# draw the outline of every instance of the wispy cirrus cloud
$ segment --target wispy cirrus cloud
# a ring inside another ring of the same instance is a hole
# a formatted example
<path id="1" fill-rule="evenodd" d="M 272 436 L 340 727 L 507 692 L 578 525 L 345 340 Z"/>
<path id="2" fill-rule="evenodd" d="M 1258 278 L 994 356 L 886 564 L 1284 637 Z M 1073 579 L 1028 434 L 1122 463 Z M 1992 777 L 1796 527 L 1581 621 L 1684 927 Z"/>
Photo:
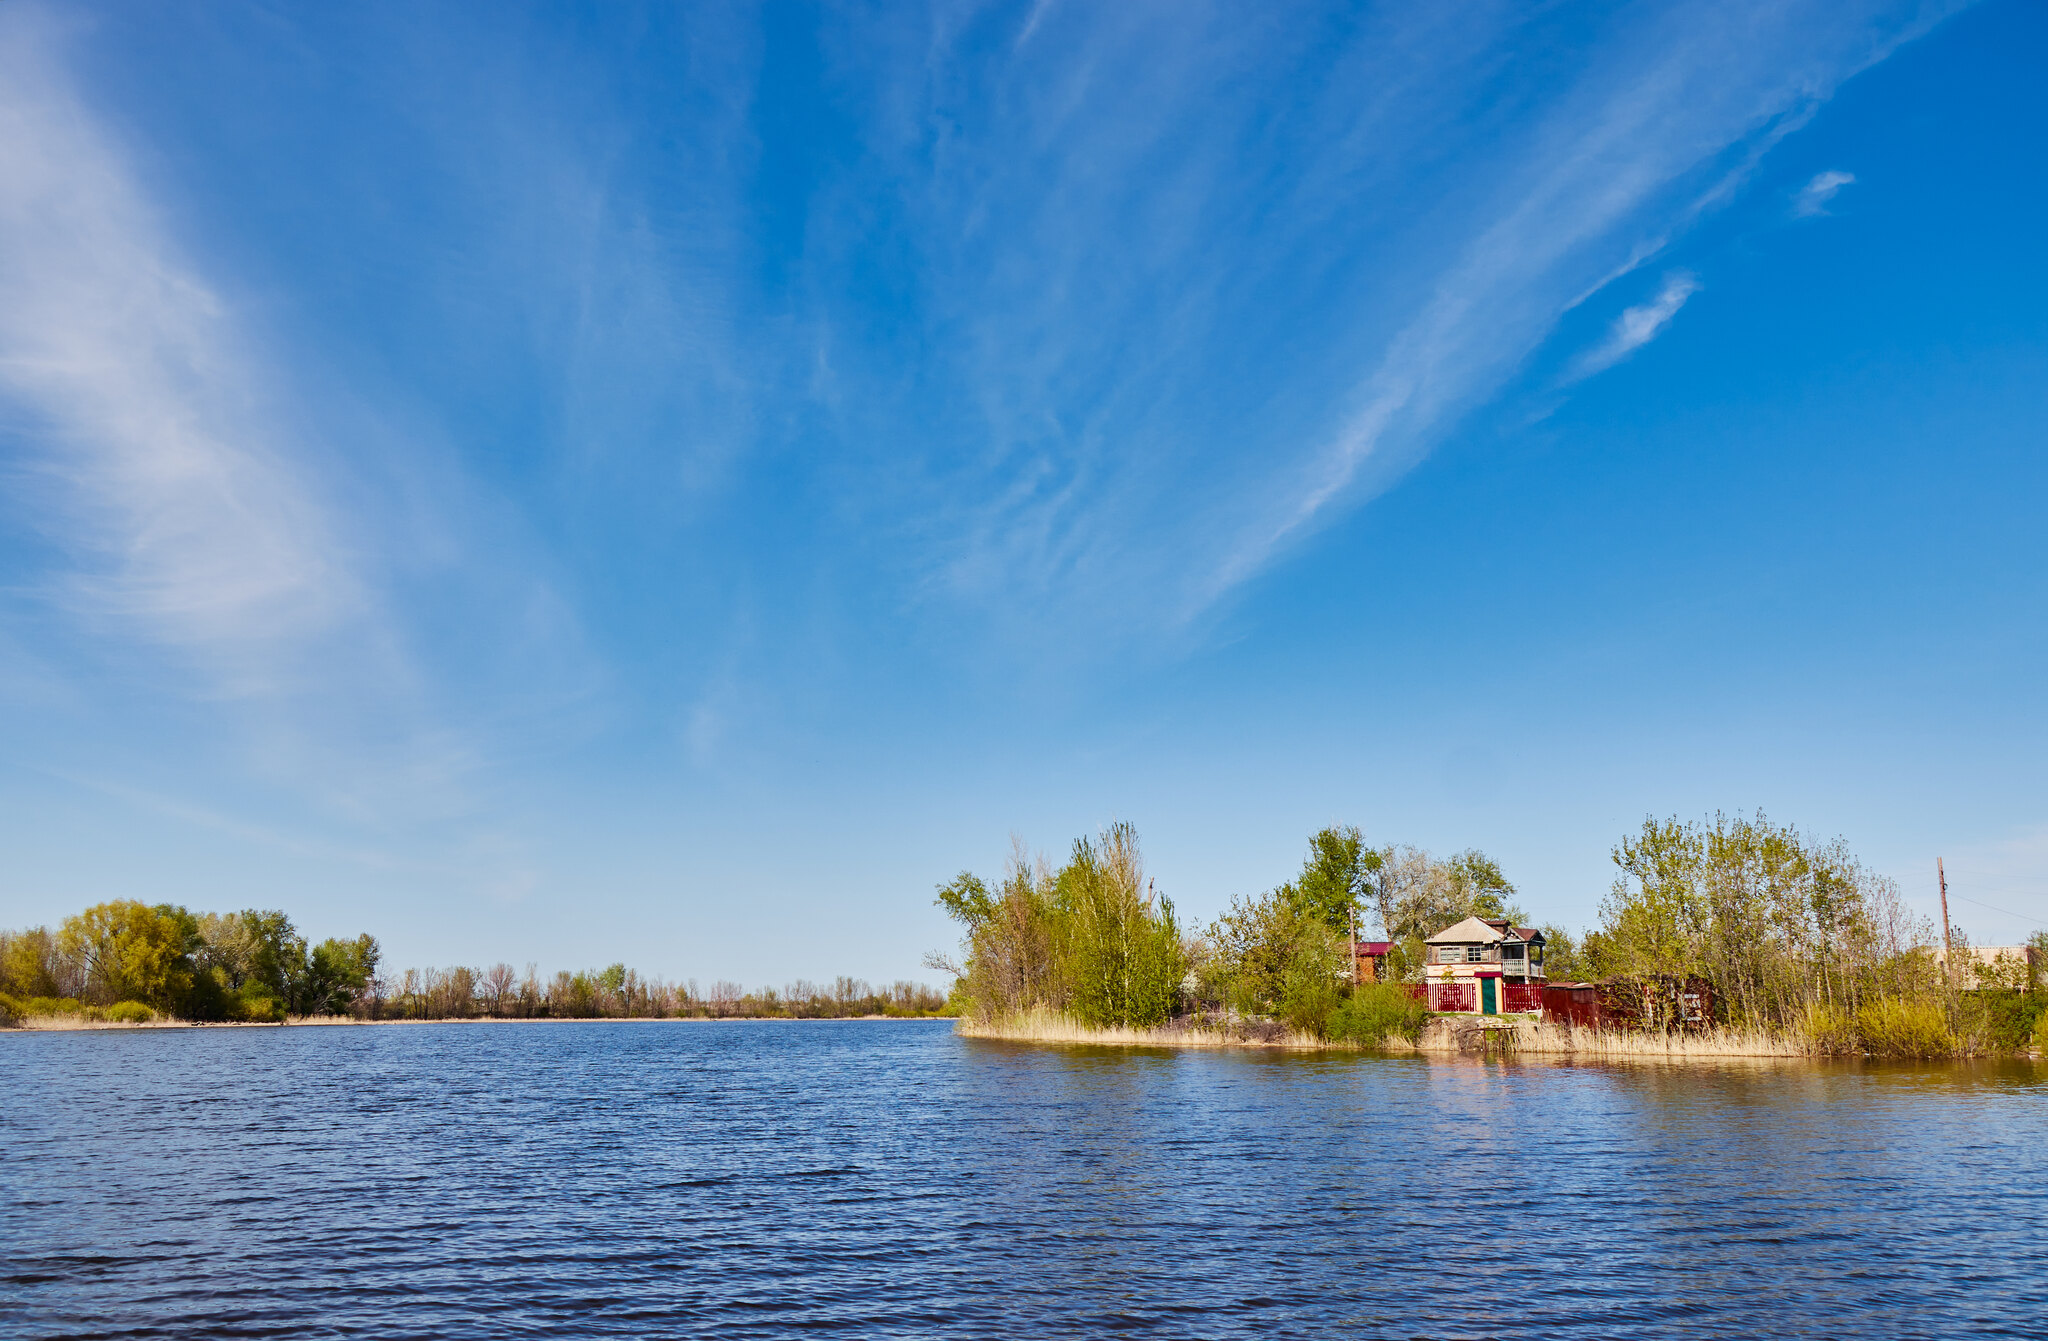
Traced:
<path id="1" fill-rule="evenodd" d="M 369 599 L 333 517 L 282 442 L 256 361 L 218 295 L 179 252 L 115 144 L 65 79 L 61 29 L 34 7 L 17 6 L 0 13 L 0 391 L 10 408 L 15 503 L 69 561 L 46 581 L 44 594 L 99 628 L 175 646 L 201 667 L 213 692 L 235 696 L 274 690 L 291 675 L 295 649 L 367 614 Z"/>
<path id="2" fill-rule="evenodd" d="M 396 824 L 472 811 L 468 785 L 484 750 L 458 713 L 444 713 L 389 589 L 391 567 L 421 564 L 417 554 L 394 556 L 391 532 L 408 528 L 445 545 L 455 518 L 400 514 L 433 506 L 350 470 L 311 424 L 353 434 L 356 465 L 381 452 L 375 410 L 335 400 L 309 404 L 295 378 L 182 242 L 119 134 L 72 79 L 70 52 L 81 36 L 49 11 L 23 4 L 0 9 L 0 431 L 10 529 L 37 539 L 32 563 L 11 574 L 13 595 L 39 608 L 38 626 L 61 635 L 43 657 L 80 683 L 116 674 L 124 686 L 96 700 L 99 707 L 159 720 L 167 706 L 199 704 L 208 727 L 178 748 L 183 771 L 230 761 L 228 776 L 253 774 L 314 808 L 293 822 Z"/>
<path id="3" fill-rule="evenodd" d="M 1794 214 L 1799 217 L 1810 217 L 1827 214 L 1827 204 L 1845 187 L 1855 182 L 1855 175 L 1844 171 L 1829 170 L 1818 173 L 1803 186 L 1794 199 Z"/>
<path id="4" fill-rule="evenodd" d="M 1248 25 L 1229 7 L 1031 7 L 993 37 L 974 21 L 933 19 L 923 37 L 878 44 L 868 32 L 842 34 L 848 84 L 877 87 L 863 170 L 820 194 L 812 226 L 822 256 L 877 188 L 868 165 L 884 164 L 921 264 L 922 327 L 916 428 L 890 436 L 889 476 L 916 489 L 908 507 L 934 588 L 964 601 L 1158 634 L 1185 628 L 1302 538 L 1385 489 L 1498 390 L 1585 295 L 1651 261 L 1709 210 L 1733 199 L 1768 147 L 1802 126 L 1839 86 L 1960 7 L 1949 3 L 1700 3 L 1677 0 L 1563 25 L 1557 15 L 1498 4 L 1441 13 L 1389 5 L 1288 25 Z M 1679 286 L 1625 319 L 1602 357 L 1618 359 L 1658 331 L 1692 290 Z M 833 329 L 862 318 L 829 298 L 818 319 Z"/>
<path id="5" fill-rule="evenodd" d="M 1679 271 L 1667 276 L 1656 295 L 1648 302 L 1627 308 L 1616 319 L 1606 340 L 1575 360 L 1570 374 L 1573 380 L 1588 377 L 1615 365 L 1658 336 L 1669 324 L 1690 297 L 1701 288 L 1698 278 L 1689 272 Z"/>

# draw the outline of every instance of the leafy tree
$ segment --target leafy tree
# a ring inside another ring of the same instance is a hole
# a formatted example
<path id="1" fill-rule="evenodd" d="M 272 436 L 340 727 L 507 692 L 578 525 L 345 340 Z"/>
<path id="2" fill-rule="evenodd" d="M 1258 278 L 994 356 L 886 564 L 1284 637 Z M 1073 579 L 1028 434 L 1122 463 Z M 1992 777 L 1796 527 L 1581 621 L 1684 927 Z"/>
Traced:
<path id="1" fill-rule="evenodd" d="M 1468 910 L 1464 915 L 1485 918 L 1503 918 L 1518 924 L 1526 920 L 1526 914 L 1507 900 L 1516 892 L 1514 885 L 1506 879 L 1496 861 L 1477 849 L 1468 849 L 1453 856 L 1443 867 L 1453 903 Z"/>
<path id="2" fill-rule="evenodd" d="M 1702 823 L 1650 818 L 1613 850 L 1618 876 L 1602 909 L 1602 926 L 1585 938 L 1584 955 L 1592 972 L 1605 976 L 1699 974 L 1711 979 L 1733 1019 L 1747 1024 L 1792 1026 L 1821 1011 L 1833 1018 L 1859 1017 L 1864 1004 L 1880 997 L 1899 998 L 1928 990 L 1932 960 L 1925 948 L 1930 929 L 1906 911 L 1893 883 L 1864 870 L 1839 842 L 1820 843 L 1759 813 L 1751 817 L 1717 815 Z"/>
<path id="3" fill-rule="evenodd" d="M 291 976 L 288 1003 L 296 1014 L 346 1015 L 375 975 L 382 951 L 374 937 L 364 934 L 349 940 L 329 938 L 307 953 L 303 964 Z"/>
<path id="4" fill-rule="evenodd" d="M 1085 838 L 1076 842 L 1072 857 L 1054 880 L 1054 904 L 1059 916 L 1058 941 L 1071 1009 L 1085 1024 L 1150 1026 L 1170 1016 L 1187 966 L 1171 902 L 1154 896 L 1144 881 L 1134 827 L 1122 822 L 1105 830 L 1098 845 Z"/>
<path id="5" fill-rule="evenodd" d="M 188 915 L 167 905 L 153 908 L 131 899 L 97 904 L 64 921 L 57 936 L 61 953 L 77 960 L 83 966 L 87 995 L 103 1004 L 135 999 L 167 1012 L 182 1008 L 193 983 L 194 967 L 190 958 L 197 932 Z"/>
<path id="6" fill-rule="evenodd" d="M 1289 901 L 1304 915 L 1315 918 L 1333 930 L 1349 934 L 1356 915 L 1376 888 L 1375 880 L 1383 865 L 1383 854 L 1366 846 L 1359 828 L 1353 826 L 1325 828 L 1311 837 L 1309 853 L 1298 879 L 1284 888 Z"/>
<path id="7" fill-rule="evenodd" d="M 0 992 L 21 998 L 70 996 L 64 981 L 66 965 L 56 937 L 46 926 L 12 933 L 0 932 Z"/>
<path id="8" fill-rule="evenodd" d="M 999 888 L 966 871 L 938 888 L 937 903 L 964 928 L 964 963 L 934 955 L 926 963 L 957 975 L 956 993 L 975 1016 L 990 1018 L 1040 1007 L 1069 1011 L 1089 1024 L 1151 1024 L 1166 1019 L 1176 1005 L 1188 962 L 1170 900 L 1155 894 L 1144 877 L 1134 829 L 1121 823 L 1104 831 L 1099 840 L 1079 839 L 1067 864 L 1055 874 L 1018 847 Z"/>

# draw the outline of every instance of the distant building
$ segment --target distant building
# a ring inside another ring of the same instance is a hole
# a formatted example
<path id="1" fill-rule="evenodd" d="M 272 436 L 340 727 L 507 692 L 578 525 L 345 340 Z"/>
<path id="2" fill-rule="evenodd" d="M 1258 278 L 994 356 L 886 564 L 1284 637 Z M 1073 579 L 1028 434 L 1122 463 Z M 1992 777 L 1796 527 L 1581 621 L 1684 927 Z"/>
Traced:
<path id="1" fill-rule="evenodd" d="M 1543 989 L 1546 979 L 1543 964 L 1544 935 L 1538 930 L 1512 926 L 1506 919 L 1470 917 L 1428 938 L 1424 972 L 1430 1011 L 1488 1014 L 1541 1012 L 1543 1005 Z"/>
<path id="2" fill-rule="evenodd" d="M 1967 988 L 2002 986 L 2030 987 L 2039 981 L 2041 968 L 2041 952 L 2032 946 L 1972 946 L 1955 951 L 1961 986 Z"/>
<path id="3" fill-rule="evenodd" d="M 1356 981 L 1361 983 L 1387 981 L 1386 959 L 1392 952 L 1392 943 L 1387 941 L 1352 941 Z"/>

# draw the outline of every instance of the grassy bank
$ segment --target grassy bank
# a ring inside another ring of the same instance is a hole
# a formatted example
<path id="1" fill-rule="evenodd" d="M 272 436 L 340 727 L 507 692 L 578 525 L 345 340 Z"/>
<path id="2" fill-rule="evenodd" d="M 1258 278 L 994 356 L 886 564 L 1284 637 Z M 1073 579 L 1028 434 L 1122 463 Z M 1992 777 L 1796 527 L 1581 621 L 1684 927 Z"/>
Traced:
<path id="1" fill-rule="evenodd" d="M 1716 1061 L 1728 1059 L 1919 1058 L 1960 1058 L 1983 1054 L 1953 1034 L 1929 1032 L 1924 1022 L 1915 1032 L 1889 1042 L 1863 1042 L 1830 1035 L 1722 1027 L 1687 1034 L 1580 1028 L 1542 1020 L 1441 1016 L 1430 1018 L 1415 1037 L 1392 1031 L 1374 1041 L 1324 1038 L 1271 1021 L 1177 1021 L 1149 1027 L 1092 1027 L 1063 1012 L 1038 1009 L 993 1018 L 960 1020 L 955 1031 L 963 1037 L 1038 1044 L 1215 1049 L 1239 1047 L 1313 1051 L 1370 1051 L 1391 1054 L 1475 1055 L 1597 1061 Z"/>

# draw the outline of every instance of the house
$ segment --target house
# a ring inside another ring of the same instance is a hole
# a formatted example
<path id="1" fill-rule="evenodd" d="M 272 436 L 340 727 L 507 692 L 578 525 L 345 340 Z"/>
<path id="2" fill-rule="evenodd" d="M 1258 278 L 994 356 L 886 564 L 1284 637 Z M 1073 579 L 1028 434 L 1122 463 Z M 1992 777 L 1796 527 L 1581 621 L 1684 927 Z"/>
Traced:
<path id="1" fill-rule="evenodd" d="M 1506 919 L 1470 917 L 1428 938 L 1425 971 L 1429 1010 L 1440 1012 L 1465 1012 L 1486 1015 L 1541 1012 L 1545 979 L 1543 963 L 1544 937 L 1540 931 L 1511 925 Z"/>

